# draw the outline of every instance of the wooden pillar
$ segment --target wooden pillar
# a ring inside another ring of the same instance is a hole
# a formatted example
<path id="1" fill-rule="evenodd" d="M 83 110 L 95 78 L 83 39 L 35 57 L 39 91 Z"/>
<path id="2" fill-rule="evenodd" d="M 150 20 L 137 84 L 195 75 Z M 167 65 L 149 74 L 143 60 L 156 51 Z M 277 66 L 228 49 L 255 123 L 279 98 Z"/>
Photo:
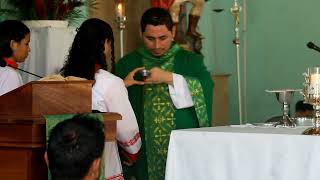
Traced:
<path id="1" fill-rule="evenodd" d="M 231 74 L 215 74 L 211 76 L 215 84 L 214 88 L 213 103 L 213 111 L 212 126 L 222 126 L 229 125 L 229 107 L 228 109 L 229 104 L 229 100 L 228 83 L 228 79 L 230 75 Z"/>
<path id="2" fill-rule="evenodd" d="M 126 28 L 124 31 L 124 55 L 132 51 L 141 45 L 140 30 L 140 19 L 142 15 L 145 10 L 151 7 L 149 0 L 126 0 L 126 13 L 127 19 L 126 24 Z M 120 59 L 120 32 L 118 26 L 116 22 L 116 14 L 115 10 L 116 6 L 116 0 L 97 0 L 98 5 L 96 9 L 90 9 L 90 17 L 99 18 L 106 21 L 112 26 L 115 38 L 115 50 L 116 60 Z"/>

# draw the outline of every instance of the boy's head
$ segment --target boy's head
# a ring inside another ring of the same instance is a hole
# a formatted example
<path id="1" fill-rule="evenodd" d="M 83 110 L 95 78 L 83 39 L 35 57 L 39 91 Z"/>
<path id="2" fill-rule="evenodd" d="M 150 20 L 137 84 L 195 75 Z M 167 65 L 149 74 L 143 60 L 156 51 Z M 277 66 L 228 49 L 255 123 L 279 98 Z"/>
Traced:
<path id="1" fill-rule="evenodd" d="M 47 150 L 45 157 L 53 179 L 84 179 L 90 177 L 94 179 L 99 176 L 100 162 L 103 153 L 105 136 L 103 130 L 103 123 L 98 120 L 87 115 L 77 115 L 72 118 L 58 123 L 52 130 L 49 136 L 49 140 Z"/>

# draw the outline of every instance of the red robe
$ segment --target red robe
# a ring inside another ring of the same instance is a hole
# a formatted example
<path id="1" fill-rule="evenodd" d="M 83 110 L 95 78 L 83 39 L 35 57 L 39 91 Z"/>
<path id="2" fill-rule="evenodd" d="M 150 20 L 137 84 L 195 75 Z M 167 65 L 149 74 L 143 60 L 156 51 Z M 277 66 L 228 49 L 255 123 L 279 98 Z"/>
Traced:
<path id="1" fill-rule="evenodd" d="M 163 8 L 167 10 L 169 10 L 169 9 L 172 5 L 174 2 L 174 0 L 151 0 L 151 6 L 154 7 L 158 7 Z"/>

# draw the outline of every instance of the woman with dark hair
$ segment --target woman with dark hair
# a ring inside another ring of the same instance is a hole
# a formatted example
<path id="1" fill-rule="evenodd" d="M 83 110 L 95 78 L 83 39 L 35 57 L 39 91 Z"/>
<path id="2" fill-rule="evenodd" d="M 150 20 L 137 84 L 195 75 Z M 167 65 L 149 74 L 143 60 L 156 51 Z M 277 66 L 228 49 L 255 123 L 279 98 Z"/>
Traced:
<path id="1" fill-rule="evenodd" d="M 95 80 L 92 91 L 92 110 L 96 110 L 100 112 L 116 112 L 122 114 L 122 120 L 117 122 L 117 136 L 118 144 L 123 148 L 130 159 L 127 159 L 131 162 L 134 162 L 137 154 L 141 146 L 141 141 L 136 118 L 128 98 L 128 93 L 123 81 L 118 77 L 107 71 L 107 64 L 106 59 L 111 59 L 112 69 L 113 71 L 114 61 L 114 39 L 112 29 L 110 25 L 99 19 L 94 18 L 84 21 L 78 30 L 64 66 L 61 70 L 61 74 L 66 77 L 69 76 L 75 76 L 88 79 L 89 80 Z M 121 179 L 122 175 L 118 152 L 117 148 L 114 143 L 106 143 L 105 147 L 106 151 L 105 176 L 106 179 L 113 177 Z"/>
<path id="2" fill-rule="evenodd" d="M 30 38 L 30 31 L 28 27 L 21 22 L 16 20 L 5 20 L 0 23 L 0 96 L 24 84 L 23 83 L 21 76 L 17 70 L 18 63 L 24 62 L 27 57 L 30 50 L 29 46 Z"/>

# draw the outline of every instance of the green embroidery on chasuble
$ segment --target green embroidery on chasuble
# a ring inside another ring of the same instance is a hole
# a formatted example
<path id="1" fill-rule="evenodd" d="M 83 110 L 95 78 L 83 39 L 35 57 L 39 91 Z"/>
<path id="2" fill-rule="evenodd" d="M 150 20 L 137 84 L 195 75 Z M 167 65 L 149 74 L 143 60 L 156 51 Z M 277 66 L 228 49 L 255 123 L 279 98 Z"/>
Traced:
<path id="1" fill-rule="evenodd" d="M 174 115 L 175 109 L 172 103 L 170 102 L 171 100 L 169 93 L 163 93 L 164 91 L 168 91 L 168 86 L 163 84 L 161 85 L 148 85 L 145 89 L 145 99 L 144 104 L 145 108 L 144 115 L 145 139 L 146 145 L 146 149 L 148 168 L 149 179 L 164 179 L 165 171 L 165 166 L 167 154 L 167 147 L 168 147 L 171 130 L 175 129 L 175 117 Z"/>
<path id="2" fill-rule="evenodd" d="M 189 90 L 191 94 L 195 109 L 199 123 L 199 126 L 202 127 L 206 127 L 210 126 L 210 123 L 208 117 L 206 105 L 203 90 L 200 82 L 198 79 L 191 77 L 185 77 L 186 80 L 188 85 Z"/>
<path id="3" fill-rule="evenodd" d="M 175 108 L 173 104 L 169 93 L 169 89 L 167 84 L 156 84 L 154 85 L 145 85 L 144 90 L 144 121 L 146 149 L 148 169 L 149 180 L 163 180 L 165 175 L 165 167 L 167 154 L 167 150 L 169 142 L 170 136 L 171 131 L 175 129 Z M 146 58 L 142 60 L 146 69 L 150 69 L 154 67 L 158 67 L 164 70 L 173 72 L 173 64 L 174 56 L 170 55 L 168 59 L 152 59 Z"/>

